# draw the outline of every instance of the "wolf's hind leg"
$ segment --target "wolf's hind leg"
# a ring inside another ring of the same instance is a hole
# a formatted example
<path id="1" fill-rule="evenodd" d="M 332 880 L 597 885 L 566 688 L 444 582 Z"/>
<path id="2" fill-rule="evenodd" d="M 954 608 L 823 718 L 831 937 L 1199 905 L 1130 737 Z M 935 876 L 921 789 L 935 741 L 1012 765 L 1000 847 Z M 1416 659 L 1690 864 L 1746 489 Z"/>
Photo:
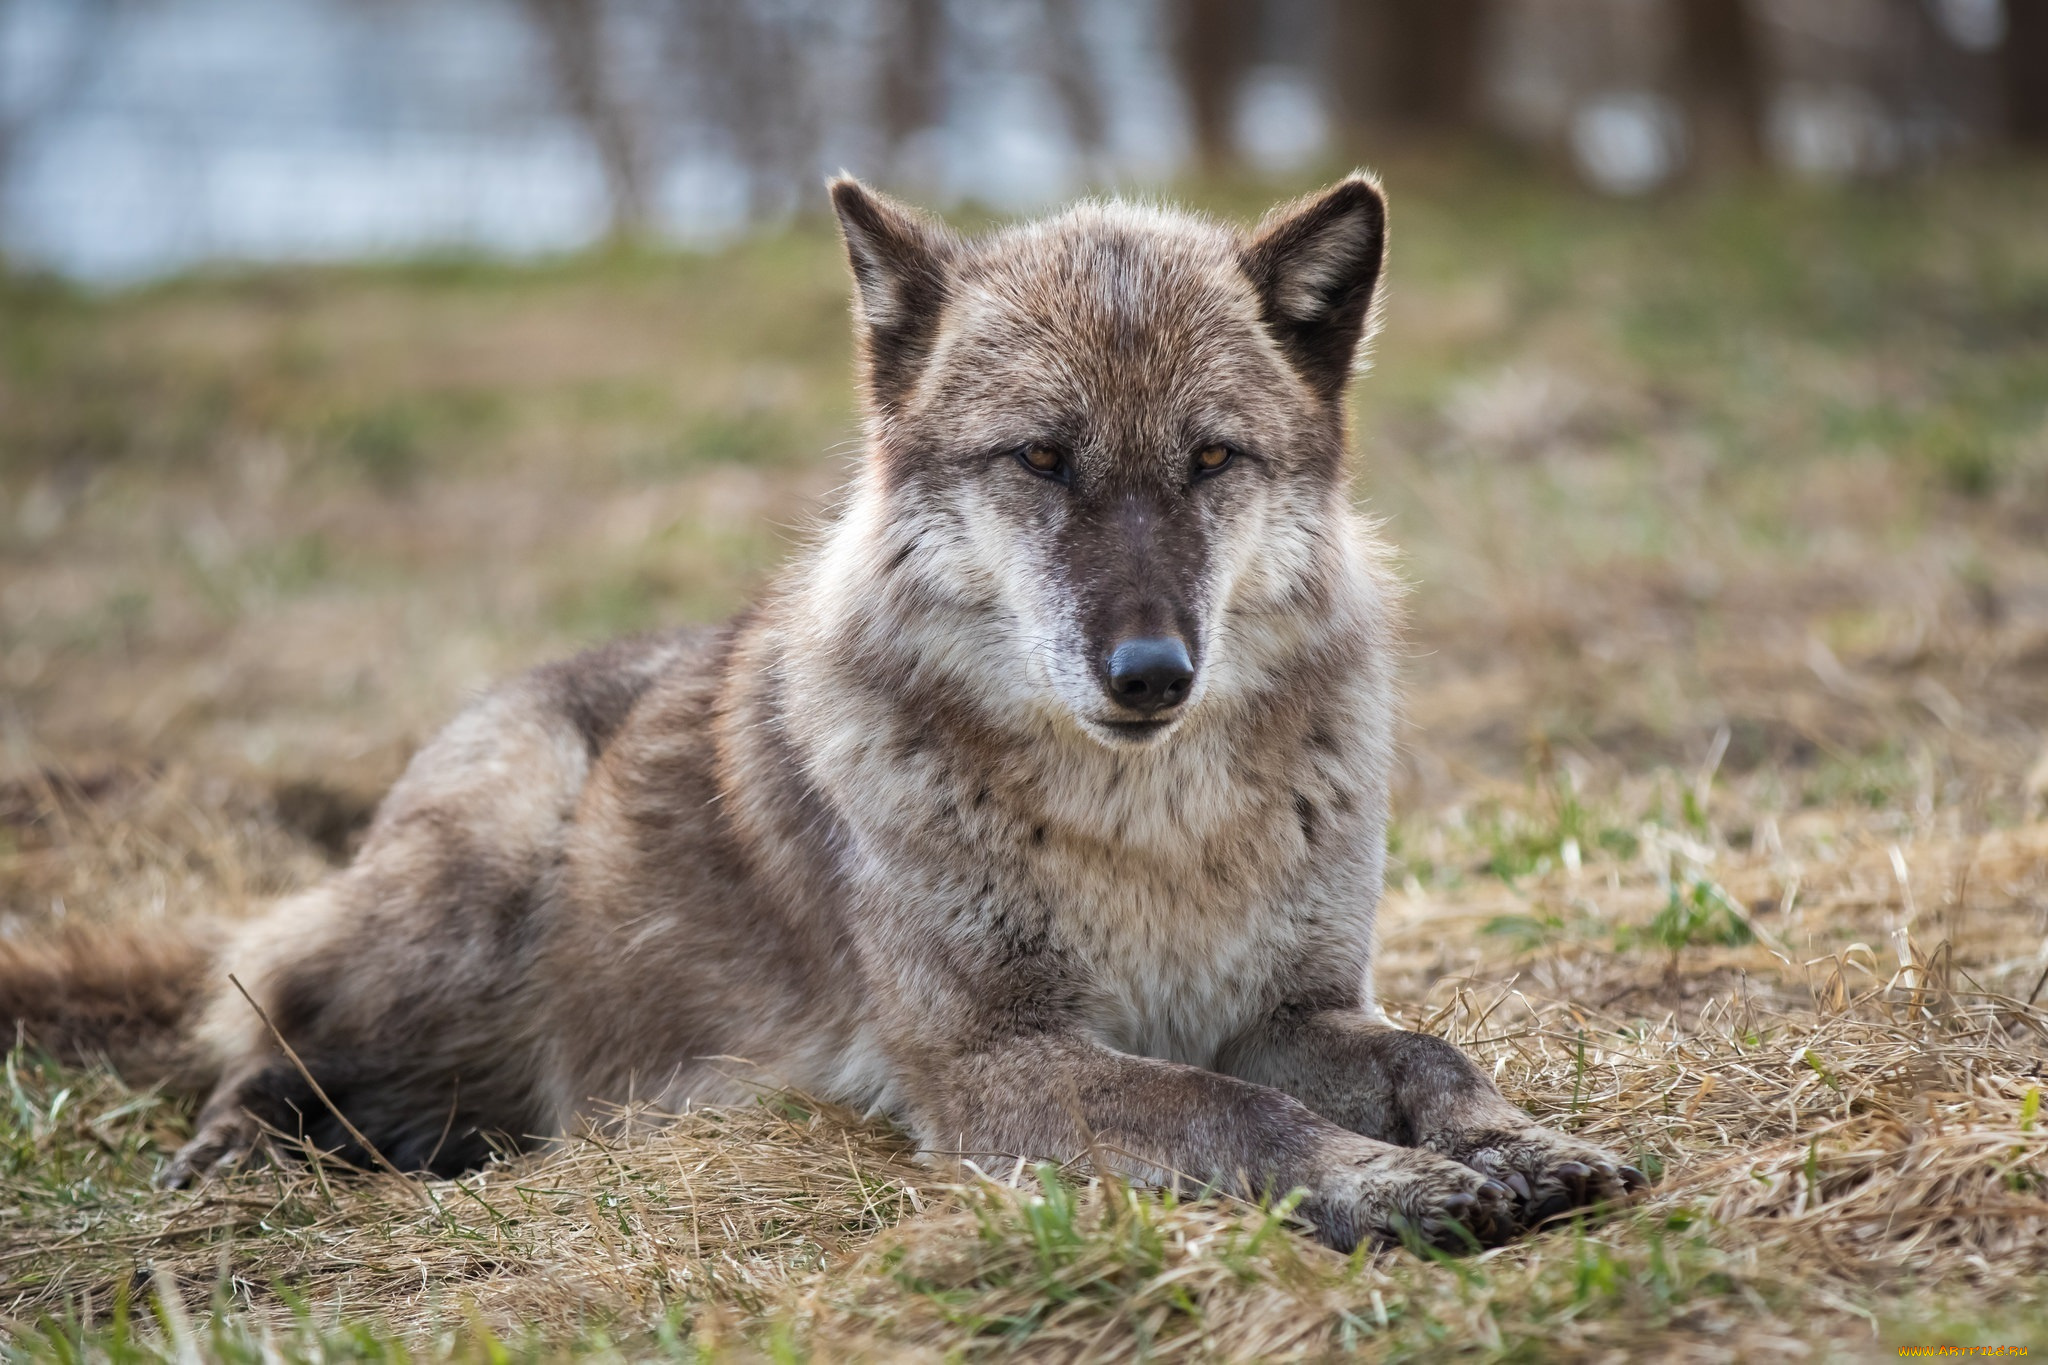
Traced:
<path id="1" fill-rule="evenodd" d="M 237 1168 L 251 1156 L 261 1135 L 260 1127 L 248 1114 L 237 1112 L 201 1125 L 193 1137 L 184 1144 L 155 1178 L 156 1187 L 163 1189 L 185 1189 L 204 1182 L 210 1176 Z"/>
<path id="2" fill-rule="evenodd" d="M 189 1188 L 213 1175 L 231 1170 L 246 1162 L 263 1142 L 265 1123 L 282 1128 L 275 1120 L 284 1113 L 297 1108 L 312 1093 L 295 1071 L 288 1076 L 275 1067 L 246 1067 L 222 1079 L 196 1118 L 194 1135 L 182 1145 L 155 1179 L 161 1189 Z"/>
<path id="3" fill-rule="evenodd" d="M 351 865 L 243 927 L 212 965 L 210 999 L 195 1034 L 221 1080 L 202 1111 L 197 1133 L 164 1171 L 167 1183 L 187 1183 L 250 1152 L 265 1127 L 361 1166 L 376 1161 L 447 1175 L 486 1162 L 502 1139 L 516 1148 L 547 1127 L 534 1093 L 543 1049 L 530 973 L 555 907 L 553 889 L 565 839 L 593 760 L 649 685 L 695 645 L 680 635 L 628 641 L 526 674 L 473 703 L 416 754 L 385 800 Z"/>
<path id="4" fill-rule="evenodd" d="M 1434 1036 L 1395 1029 L 1348 1009 L 1284 1009 L 1227 1049 L 1220 1070 L 1291 1093 L 1316 1112 L 1353 1131 L 1388 1142 L 1440 1152 L 1515 1189 L 1525 1223 L 1534 1225 L 1577 1208 L 1617 1201 L 1646 1183 L 1642 1174 L 1602 1148 L 1544 1126 L 1505 1099 L 1487 1075 L 1452 1044 Z"/>

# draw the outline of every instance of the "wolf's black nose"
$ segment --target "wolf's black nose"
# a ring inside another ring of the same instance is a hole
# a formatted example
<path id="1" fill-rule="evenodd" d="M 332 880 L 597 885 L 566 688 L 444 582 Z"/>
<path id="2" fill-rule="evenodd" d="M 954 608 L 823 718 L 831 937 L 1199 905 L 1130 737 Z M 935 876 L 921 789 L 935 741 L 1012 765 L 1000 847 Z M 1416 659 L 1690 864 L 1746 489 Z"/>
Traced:
<path id="1" fill-rule="evenodd" d="M 1126 640 L 1116 646 L 1109 656 L 1107 668 L 1110 694 L 1122 707 L 1148 714 L 1175 707 L 1187 697 L 1195 674 L 1184 642 L 1176 636 Z"/>

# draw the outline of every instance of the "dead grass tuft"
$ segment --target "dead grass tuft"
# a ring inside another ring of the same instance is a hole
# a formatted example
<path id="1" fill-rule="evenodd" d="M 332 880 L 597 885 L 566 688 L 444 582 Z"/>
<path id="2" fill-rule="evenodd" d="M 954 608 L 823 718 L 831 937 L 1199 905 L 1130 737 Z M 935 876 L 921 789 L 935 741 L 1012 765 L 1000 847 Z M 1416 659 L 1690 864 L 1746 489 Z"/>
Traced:
<path id="1" fill-rule="evenodd" d="M 2041 1192 L 2048 1173 L 2048 1136 L 2036 1120 L 2039 1085 L 2029 1087 L 2032 1112 L 2020 1119 L 2025 1100 L 1993 1119 L 1912 1122 L 1886 1116 L 1862 1116 L 1713 1168 L 1709 1174 L 1721 1192 L 1710 1205 L 1715 1217 L 1814 1255 L 1838 1274 L 1860 1278 L 1877 1266 L 1903 1272 L 1933 1266 L 1996 1283 L 2048 1270 L 2048 1203 Z"/>

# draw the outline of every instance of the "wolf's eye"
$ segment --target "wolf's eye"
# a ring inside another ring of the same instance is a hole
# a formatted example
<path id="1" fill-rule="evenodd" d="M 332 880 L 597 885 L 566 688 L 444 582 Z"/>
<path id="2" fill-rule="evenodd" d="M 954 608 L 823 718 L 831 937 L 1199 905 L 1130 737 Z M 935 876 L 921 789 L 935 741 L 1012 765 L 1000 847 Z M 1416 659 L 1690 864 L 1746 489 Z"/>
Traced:
<path id="1" fill-rule="evenodd" d="M 1066 459 L 1059 450 L 1043 445 L 1030 445 L 1019 451 L 1018 458 L 1030 471 L 1039 476 L 1065 482 L 1068 474 Z"/>
<path id="2" fill-rule="evenodd" d="M 1222 470 L 1234 460 L 1235 452 L 1229 447 L 1218 444 L 1204 447 L 1195 454 L 1193 461 L 1194 471 L 1197 477 L 1214 474 Z"/>

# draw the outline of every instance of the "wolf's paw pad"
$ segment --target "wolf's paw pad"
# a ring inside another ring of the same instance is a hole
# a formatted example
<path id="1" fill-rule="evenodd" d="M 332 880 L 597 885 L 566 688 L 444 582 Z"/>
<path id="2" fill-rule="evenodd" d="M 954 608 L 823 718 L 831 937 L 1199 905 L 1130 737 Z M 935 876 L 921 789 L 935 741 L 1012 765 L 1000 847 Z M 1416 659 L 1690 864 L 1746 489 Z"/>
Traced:
<path id="1" fill-rule="evenodd" d="M 1456 1252 L 1497 1245 L 1513 1238 L 1520 1230 L 1514 1189 L 1472 1168 L 1428 1152 L 1412 1149 L 1394 1149 L 1355 1161 L 1332 1176 L 1321 1193 L 1304 1204 L 1301 1212 L 1315 1225 L 1322 1240 L 1343 1251 L 1363 1241 L 1379 1245 L 1419 1245 Z"/>
<path id="2" fill-rule="evenodd" d="M 1533 1126 L 1519 1130 L 1488 1130 L 1464 1133 L 1438 1147 L 1457 1161 L 1512 1188 L 1523 1224 L 1533 1227 L 1580 1209 L 1618 1203 L 1647 1186 L 1646 1176 L 1608 1151 L 1555 1130 Z"/>

